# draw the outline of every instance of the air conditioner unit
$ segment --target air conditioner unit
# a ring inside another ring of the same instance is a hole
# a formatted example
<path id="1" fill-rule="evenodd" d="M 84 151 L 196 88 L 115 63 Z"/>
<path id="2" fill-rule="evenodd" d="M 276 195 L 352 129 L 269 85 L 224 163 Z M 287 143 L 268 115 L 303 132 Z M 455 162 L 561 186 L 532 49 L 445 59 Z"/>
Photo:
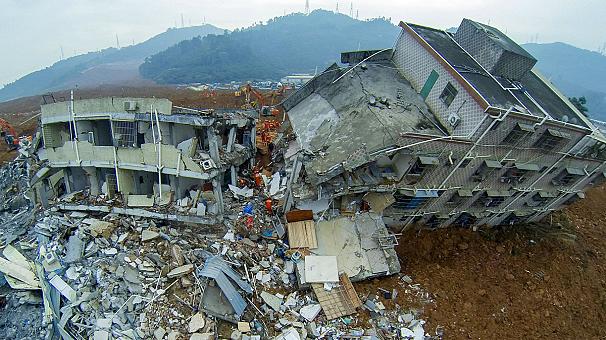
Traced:
<path id="1" fill-rule="evenodd" d="M 448 122 L 453 128 L 457 126 L 458 125 L 460 121 L 460 117 L 455 113 L 450 113 L 447 118 Z"/>
<path id="2" fill-rule="evenodd" d="M 137 103 L 138 102 L 132 101 L 125 101 L 124 104 L 124 110 L 127 111 L 137 111 L 138 108 Z"/>

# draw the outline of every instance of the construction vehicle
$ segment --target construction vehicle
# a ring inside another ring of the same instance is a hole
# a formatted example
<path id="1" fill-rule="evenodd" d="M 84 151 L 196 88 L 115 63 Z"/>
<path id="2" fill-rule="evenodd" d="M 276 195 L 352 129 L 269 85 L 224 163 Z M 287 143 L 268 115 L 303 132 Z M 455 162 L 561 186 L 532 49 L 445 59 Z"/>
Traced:
<path id="1" fill-rule="evenodd" d="M 271 104 L 267 105 L 265 96 L 258 90 L 254 88 L 249 84 L 244 85 L 239 92 L 244 94 L 246 97 L 246 103 L 256 108 L 262 116 L 275 116 L 279 114 L 279 109 L 273 106 L 274 101 L 276 96 L 280 95 L 284 92 L 284 88 L 280 86 L 280 89 L 271 92 Z M 251 103 L 251 95 L 255 97 L 256 101 Z"/>
<path id="2" fill-rule="evenodd" d="M 20 144 L 20 141 L 14 128 L 5 120 L 0 118 L 0 136 L 2 136 L 9 147 L 9 149 L 13 150 L 18 148 Z"/>

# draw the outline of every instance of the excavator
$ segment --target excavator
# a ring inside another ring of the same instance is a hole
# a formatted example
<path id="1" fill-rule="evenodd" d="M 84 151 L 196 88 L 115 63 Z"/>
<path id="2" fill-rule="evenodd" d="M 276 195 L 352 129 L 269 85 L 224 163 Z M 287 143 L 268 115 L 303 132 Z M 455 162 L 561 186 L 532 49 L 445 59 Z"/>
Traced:
<path id="1" fill-rule="evenodd" d="M 9 123 L 5 120 L 0 118 L 0 136 L 3 137 L 9 148 L 9 149 L 13 150 L 18 148 L 20 144 L 20 142 L 16 132 L 10 123 Z"/>
<path id="2" fill-rule="evenodd" d="M 258 90 L 254 88 L 249 84 L 244 85 L 239 92 L 244 94 L 246 97 L 246 103 L 251 105 L 251 95 L 256 98 L 256 107 L 260 114 L 264 116 L 274 116 L 279 114 L 279 110 L 274 107 L 274 102 L 276 97 L 283 94 L 285 90 L 285 86 L 279 86 L 281 87 L 277 90 L 270 92 L 271 101 L 268 106 L 266 97 Z"/>

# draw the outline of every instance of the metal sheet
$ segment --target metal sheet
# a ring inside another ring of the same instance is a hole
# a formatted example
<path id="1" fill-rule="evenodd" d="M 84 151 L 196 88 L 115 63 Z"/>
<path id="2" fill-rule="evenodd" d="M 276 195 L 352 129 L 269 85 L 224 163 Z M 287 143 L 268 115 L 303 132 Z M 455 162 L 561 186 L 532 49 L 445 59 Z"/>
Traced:
<path id="1" fill-rule="evenodd" d="M 461 189 L 457 191 L 458 196 L 463 197 L 472 197 L 473 195 L 472 191 L 471 190 Z"/>
<path id="2" fill-rule="evenodd" d="M 581 176 L 584 176 L 585 174 L 584 170 L 583 169 L 568 167 L 567 169 L 566 167 L 566 172 L 569 174 Z"/>
<path id="3" fill-rule="evenodd" d="M 492 160 L 487 160 L 483 163 L 489 168 L 495 168 L 499 169 L 502 168 L 502 164 L 500 162 Z"/>
<path id="4" fill-rule="evenodd" d="M 435 157 L 423 156 L 419 156 L 419 160 L 421 164 L 428 165 L 438 165 L 439 163 L 439 159 Z"/>
<path id="5" fill-rule="evenodd" d="M 515 163 L 515 166 L 517 169 L 529 171 L 539 171 L 540 169 L 539 165 L 531 163 Z"/>

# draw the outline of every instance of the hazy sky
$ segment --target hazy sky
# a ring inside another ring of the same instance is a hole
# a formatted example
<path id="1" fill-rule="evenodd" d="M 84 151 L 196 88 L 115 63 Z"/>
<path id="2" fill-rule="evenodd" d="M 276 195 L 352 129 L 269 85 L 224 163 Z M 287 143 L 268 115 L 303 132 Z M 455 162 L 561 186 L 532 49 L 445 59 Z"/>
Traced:
<path id="1" fill-rule="evenodd" d="M 0 0 L 0 86 L 33 71 L 50 65 L 60 58 L 60 45 L 67 57 L 116 45 L 116 33 L 122 46 L 140 42 L 175 25 L 181 26 L 181 13 L 186 26 L 201 24 L 204 20 L 219 27 L 231 29 L 248 26 L 253 23 L 292 12 L 303 12 L 306 0 L 213 0 L 53 0 Z M 401 20 L 440 28 L 456 27 L 464 17 L 493 25 L 507 33 L 519 43 L 525 43 L 538 36 L 537 42 L 563 41 L 586 49 L 595 50 L 606 42 L 606 0 L 372 0 L 366 1 L 357 0 L 353 1 L 339 1 L 340 13 L 349 14 L 350 4 L 354 6 L 354 14 L 358 9 L 360 19 L 382 16 L 391 18 L 395 25 Z M 335 10 L 337 1 L 310 0 L 310 8 Z"/>

